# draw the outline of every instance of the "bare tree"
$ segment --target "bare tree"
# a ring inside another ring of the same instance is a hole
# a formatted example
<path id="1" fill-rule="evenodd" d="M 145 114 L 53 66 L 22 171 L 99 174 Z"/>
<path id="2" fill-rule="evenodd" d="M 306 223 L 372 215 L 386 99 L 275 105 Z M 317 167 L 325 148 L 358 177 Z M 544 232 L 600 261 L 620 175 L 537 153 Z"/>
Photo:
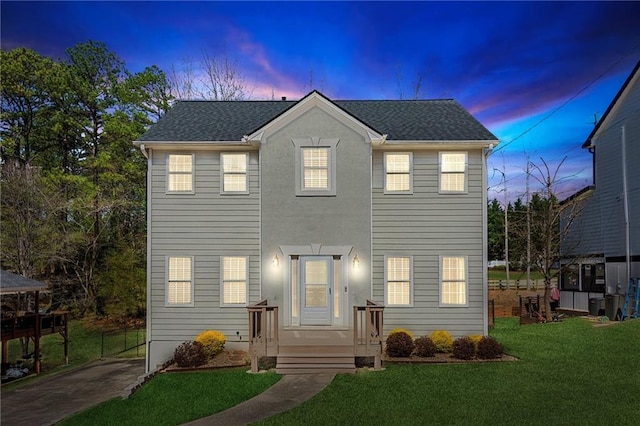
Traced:
<path id="1" fill-rule="evenodd" d="M 176 65 L 172 63 L 168 79 L 169 81 L 171 94 L 177 99 L 194 99 L 196 95 L 194 79 L 194 60 L 190 57 L 186 57 L 181 60 L 180 69 L 177 69 Z"/>

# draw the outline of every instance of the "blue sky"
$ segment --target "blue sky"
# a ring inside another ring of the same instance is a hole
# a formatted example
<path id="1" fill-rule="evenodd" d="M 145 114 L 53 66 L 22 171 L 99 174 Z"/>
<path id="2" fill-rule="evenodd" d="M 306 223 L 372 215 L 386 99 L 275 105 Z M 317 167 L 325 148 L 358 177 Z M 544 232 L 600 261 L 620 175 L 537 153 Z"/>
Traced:
<path id="1" fill-rule="evenodd" d="M 82 41 L 99 40 L 124 60 L 129 70 L 134 72 L 154 64 L 168 72 L 172 64 L 179 66 L 183 57 L 198 59 L 203 49 L 213 56 L 225 52 L 238 62 L 255 99 L 270 99 L 272 94 L 297 99 L 314 88 L 334 99 L 385 99 L 412 98 L 412 84 L 421 78 L 420 98 L 455 98 L 502 141 L 489 160 L 489 197 L 503 199 L 501 180 L 503 171 L 507 177 L 507 195 L 511 199 L 523 194 L 526 157 L 539 164 L 541 157 L 553 166 L 568 155 L 560 173 L 566 178 L 560 189 L 561 198 L 591 183 L 591 156 L 580 147 L 593 127 L 594 113 L 599 119 L 640 57 L 640 2 L 170 2 L 13 2 L 1 1 L 1 49 L 27 47 L 52 58 L 64 58 L 64 50 Z"/>

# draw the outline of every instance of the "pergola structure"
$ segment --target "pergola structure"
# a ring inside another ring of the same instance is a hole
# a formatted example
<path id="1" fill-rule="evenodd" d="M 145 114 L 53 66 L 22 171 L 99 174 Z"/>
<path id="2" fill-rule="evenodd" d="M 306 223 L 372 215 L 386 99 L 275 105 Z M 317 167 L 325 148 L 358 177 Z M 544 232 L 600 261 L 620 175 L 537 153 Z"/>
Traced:
<path id="1" fill-rule="evenodd" d="M 0 270 L 0 296 L 20 294 L 33 295 L 32 311 L 28 310 L 16 310 L 3 303 L 0 313 L 1 319 L 2 367 L 2 374 L 5 374 L 8 363 L 8 341 L 20 338 L 28 338 L 34 340 L 34 368 L 36 373 L 40 373 L 40 337 L 47 334 L 60 333 L 64 340 L 64 351 L 65 359 L 68 363 L 68 313 L 64 311 L 41 313 L 39 306 L 40 302 L 40 292 L 48 292 L 48 285 L 7 271 Z"/>

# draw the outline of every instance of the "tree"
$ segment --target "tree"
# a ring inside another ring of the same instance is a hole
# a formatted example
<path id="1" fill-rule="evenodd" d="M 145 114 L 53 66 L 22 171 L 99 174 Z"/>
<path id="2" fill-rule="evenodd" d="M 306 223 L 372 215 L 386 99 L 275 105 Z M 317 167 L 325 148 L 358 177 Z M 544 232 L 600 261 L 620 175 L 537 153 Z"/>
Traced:
<path id="1" fill-rule="evenodd" d="M 503 259 L 505 247 L 504 240 L 504 210 L 500 204 L 495 198 L 488 205 L 487 220 L 488 218 L 488 258 L 491 260 Z"/>

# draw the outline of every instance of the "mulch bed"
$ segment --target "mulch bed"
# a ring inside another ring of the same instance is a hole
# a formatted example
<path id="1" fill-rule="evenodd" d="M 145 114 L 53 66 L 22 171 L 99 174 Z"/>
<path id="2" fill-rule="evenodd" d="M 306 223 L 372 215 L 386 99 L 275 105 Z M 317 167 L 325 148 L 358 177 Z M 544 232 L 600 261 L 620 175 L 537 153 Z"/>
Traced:
<path id="1" fill-rule="evenodd" d="M 382 361 L 392 363 L 407 363 L 414 364 L 418 363 L 431 364 L 455 363 L 457 364 L 478 363 L 493 362 L 516 361 L 519 359 L 509 355 L 502 355 L 501 357 L 493 359 L 479 359 L 475 358 L 470 360 L 463 360 L 455 358 L 450 354 L 440 353 L 436 353 L 434 357 L 423 357 L 413 356 L 400 358 L 383 356 Z"/>
<path id="2" fill-rule="evenodd" d="M 197 367 L 179 367 L 175 364 L 171 364 L 162 370 L 162 372 L 195 371 L 208 370 L 216 369 L 230 368 L 246 366 L 250 364 L 250 360 L 247 352 L 240 350 L 225 350 L 220 353 L 208 361 L 207 363 Z"/>

